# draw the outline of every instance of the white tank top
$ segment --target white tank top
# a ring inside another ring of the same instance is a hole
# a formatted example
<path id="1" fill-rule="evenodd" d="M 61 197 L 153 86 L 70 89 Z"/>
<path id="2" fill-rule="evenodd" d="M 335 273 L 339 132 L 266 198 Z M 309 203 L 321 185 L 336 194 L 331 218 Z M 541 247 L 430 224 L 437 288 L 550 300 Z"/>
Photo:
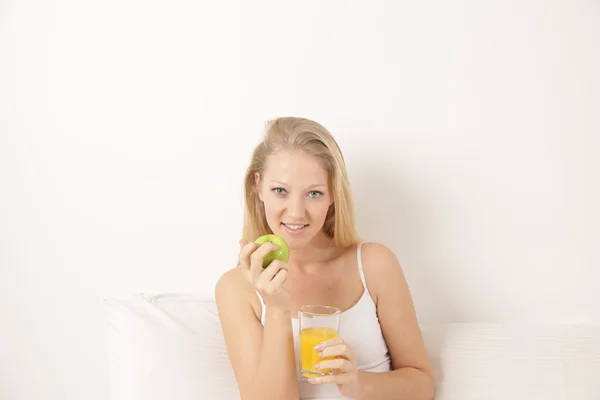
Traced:
<path id="1" fill-rule="evenodd" d="M 369 294 L 364 276 L 361 253 L 362 241 L 357 248 L 357 257 L 360 276 L 364 287 L 364 293 L 358 302 L 352 307 L 342 313 L 340 322 L 339 335 L 352 349 L 356 355 L 359 369 L 372 372 L 381 372 L 390 371 L 391 367 L 389 352 L 382 333 L 375 304 Z M 299 387 L 299 400 L 318 399 L 323 400 L 334 399 L 350 399 L 342 395 L 335 384 L 311 384 L 300 374 L 299 355 L 298 318 L 292 318 L 292 322 Z M 265 305 L 263 299 L 257 292 L 262 308 L 261 322 L 264 327 L 265 315 Z"/>

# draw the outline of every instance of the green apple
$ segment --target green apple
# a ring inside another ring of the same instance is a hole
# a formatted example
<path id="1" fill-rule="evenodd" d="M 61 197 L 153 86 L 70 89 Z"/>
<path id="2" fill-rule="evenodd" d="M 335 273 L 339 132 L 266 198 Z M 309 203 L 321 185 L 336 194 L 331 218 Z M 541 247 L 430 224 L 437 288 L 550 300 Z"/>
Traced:
<path id="1" fill-rule="evenodd" d="M 266 268 L 273 260 L 278 259 L 287 262 L 289 258 L 289 248 L 287 243 L 284 238 L 280 236 L 272 234 L 268 234 L 260 237 L 254 242 L 261 245 L 268 242 L 273 243 L 279 247 L 275 250 L 270 252 L 263 258 L 263 268 Z"/>

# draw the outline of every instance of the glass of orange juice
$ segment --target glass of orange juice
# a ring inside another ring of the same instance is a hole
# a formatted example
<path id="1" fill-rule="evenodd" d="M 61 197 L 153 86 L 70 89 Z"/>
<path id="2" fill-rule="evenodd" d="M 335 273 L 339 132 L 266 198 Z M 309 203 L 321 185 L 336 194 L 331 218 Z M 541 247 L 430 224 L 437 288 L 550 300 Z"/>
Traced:
<path id="1" fill-rule="evenodd" d="M 338 336 L 340 322 L 341 312 L 338 308 L 322 305 L 305 305 L 300 307 L 298 312 L 301 374 L 306 377 L 313 377 L 331 374 L 331 369 L 323 369 L 315 370 L 314 365 L 324 360 L 333 359 L 334 357 L 319 358 L 319 352 L 313 348 L 324 341 Z"/>

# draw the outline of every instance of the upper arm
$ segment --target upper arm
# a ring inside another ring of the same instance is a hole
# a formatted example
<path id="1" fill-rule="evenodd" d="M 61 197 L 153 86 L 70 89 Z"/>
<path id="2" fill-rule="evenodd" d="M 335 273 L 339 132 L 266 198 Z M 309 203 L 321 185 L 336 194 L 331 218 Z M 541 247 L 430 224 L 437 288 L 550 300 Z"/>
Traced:
<path id="1" fill-rule="evenodd" d="M 382 332 L 388 346 L 394 369 L 405 367 L 412 367 L 424 371 L 433 379 L 433 373 L 417 318 L 411 294 L 398 259 L 392 251 L 384 245 L 375 243 L 368 243 L 363 246 L 363 258 L 365 266 L 365 276 L 376 299 L 378 316 L 381 324 Z"/>
<path id="2" fill-rule="evenodd" d="M 253 292 L 238 268 L 234 268 L 226 273 L 220 278 L 215 287 L 215 297 L 220 321 L 229 358 L 242 398 L 244 398 L 253 379 L 258 365 L 262 339 L 262 326 L 249 299 Z"/>

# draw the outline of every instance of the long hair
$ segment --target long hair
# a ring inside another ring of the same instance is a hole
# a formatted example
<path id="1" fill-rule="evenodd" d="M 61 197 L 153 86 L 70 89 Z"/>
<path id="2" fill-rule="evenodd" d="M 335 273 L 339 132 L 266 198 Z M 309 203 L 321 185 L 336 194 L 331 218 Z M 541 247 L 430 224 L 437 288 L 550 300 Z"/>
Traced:
<path id="1" fill-rule="evenodd" d="M 272 232 L 267 222 L 263 205 L 260 200 L 257 186 L 255 182 L 255 174 L 262 176 L 268 156 L 280 150 L 302 150 L 318 159 L 326 170 L 328 175 L 333 197 L 333 202 L 329 209 L 322 229 L 329 237 L 333 238 L 335 244 L 344 247 L 354 244 L 360 241 L 355 225 L 355 208 L 344 158 L 339 146 L 329 131 L 319 123 L 305 118 L 283 117 L 266 122 L 266 130 L 263 140 L 255 147 L 243 181 L 245 199 L 243 231 L 242 236 L 244 240 L 253 241 L 258 237 Z"/>

